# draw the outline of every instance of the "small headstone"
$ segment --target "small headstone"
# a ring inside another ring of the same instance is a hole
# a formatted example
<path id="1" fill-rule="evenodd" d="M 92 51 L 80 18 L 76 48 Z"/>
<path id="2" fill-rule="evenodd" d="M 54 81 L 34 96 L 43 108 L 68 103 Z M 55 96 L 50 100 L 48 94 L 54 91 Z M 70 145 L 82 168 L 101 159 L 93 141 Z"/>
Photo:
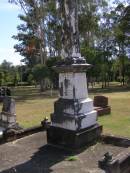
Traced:
<path id="1" fill-rule="evenodd" d="M 3 102 L 4 98 L 4 97 L 9 96 L 11 96 L 11 90 L 7 87 L 8 88 L 3 87 L 1 88 L 0 89 L 0 102 Z"/>
<path id="2" fill-rule="evenodd" d="M 6 91 L 5 87 L 2 87 L 1 90 L 1 95 L 4 96 L 6 95 Z"/>
<path id="3" fill-rule="evenodd" d="M 96 112 L 97 110 L 97 115 L 100 116 L 107 115 L 111 113 L 111 108 L 108 104 L 108 98 L 104 96 L 95 96 L 94 99 L 94 105 Z"/>
<path id="4" fill-rule="evenodd" d="M 15 100 L 10 97 L 5 97 L 3 101 L 3 105 L 2 112 L 6 112 L 12 115 L 16 114 L 15 113 Z"/>
<path id="5" fill-rule="evenodd" d="M 1 87 L 0 89 L 0 102 L 4 101 L 3 100 L 2 93 Z"/>
<path id="6" fill-rule="evenodd" d="M 108 105 L 108 98 L 104 96 L 95 96 L 94 99 L 94 106 L 97 107 L 107 107 Z"/>
<path id="7" fill-rule="evenodd" d="M 15 100 L 13 98 L 6 96 L 5 98 L 4 96 L 3 102 L 3 106 L 0 118 L 0 126 L 4 126 L 5 128 L 8 127 L 14 126 L 16 124 L 16 120 L 15 105 Z"/>
<path id="8" fill-rule="evenodd" d="M 8 88 L 6 88 L 6 96 L 11 96 L 11 90 Z"/>

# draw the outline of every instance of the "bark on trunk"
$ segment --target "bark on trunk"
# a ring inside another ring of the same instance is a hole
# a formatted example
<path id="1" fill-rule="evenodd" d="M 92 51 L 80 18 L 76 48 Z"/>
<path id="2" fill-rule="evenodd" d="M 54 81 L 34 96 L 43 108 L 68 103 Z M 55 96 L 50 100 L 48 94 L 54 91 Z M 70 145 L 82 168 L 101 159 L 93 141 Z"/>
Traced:
<path id="1" fill-rule="evenodd" d="M 40 82 L 40 90 L 41 92 L 45 91 L 45 87 L 44 84 L 45 82 L 43 78 Z"/>

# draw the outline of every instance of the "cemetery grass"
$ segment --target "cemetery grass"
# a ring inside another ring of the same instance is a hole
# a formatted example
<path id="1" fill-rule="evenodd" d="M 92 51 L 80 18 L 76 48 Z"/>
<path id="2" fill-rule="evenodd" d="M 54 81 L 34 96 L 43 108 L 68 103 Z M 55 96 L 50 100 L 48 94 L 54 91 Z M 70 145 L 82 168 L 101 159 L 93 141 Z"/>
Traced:
<path id="1" fill-rule="evenodd" d="M 18 87 L 12 89 L 12 94 L 13 96 L 16 100 L 16 108 L 17 120 L 22 127 L 26 128 L 34 126 L 39 125 L 42 120 L 47 116 L 49 118 L 51 113 L 53 112 L 53 105 L 54 101 L 56 101 L 58 96 L 58 92 L 53 90 L 52 94 L 50 91 L 45 91 L 47 92 L 40 93 L 39 90 L 34 87 Z M 92 99 L 94 95 L 103 95 L 108 97 L 109 99 L 109 105 L 111 106 L 112 112 L 110 115 L 103 116 L 98 118 L 98 122 L 102 125 L 103 125 L 103 133 L 105 134 L 109 134 L 127 137 L 130 137 L 130 88 L 126 87 L 122 87 L 116 84 L 112 84 L 109 88 L 105 89 L 101 89 L 97 87 L 93 89 L 89 89 L 89 95 Z M 0 103 L 0 110 L 2 106 Z"/>

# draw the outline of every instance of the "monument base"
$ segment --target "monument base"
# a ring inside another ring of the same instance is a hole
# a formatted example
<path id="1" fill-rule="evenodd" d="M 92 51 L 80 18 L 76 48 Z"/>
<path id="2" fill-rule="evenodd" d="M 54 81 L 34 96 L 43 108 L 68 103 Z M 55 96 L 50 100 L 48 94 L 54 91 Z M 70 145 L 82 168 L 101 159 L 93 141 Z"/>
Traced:
<path id="1" fill-rule="evenodd" d="M 111 113 L 111 107 L 109 106 L 105 106 L 107 107 L 96 107 L 93 109 L 97 111 L 97 115 L 100 116 L 107 115 Z"/>
<path id="2" fill-rule="evenodd" d="M 61 128 L 57 127 L 51 126 L 47 129 L 47 140 L 48 144 L 51 144 L 56 146 L 59 147 L 68 148 L 66 149 L 74 150 L 79 149 L 83 147 L 88 146 L 92 144 L 97 141 L 100 137 L 102 130 L 102 126 L 101 126 L 97 124 L 93 126 L 86 129 L 83 129 L 79 131 L 74 131 Z"/>

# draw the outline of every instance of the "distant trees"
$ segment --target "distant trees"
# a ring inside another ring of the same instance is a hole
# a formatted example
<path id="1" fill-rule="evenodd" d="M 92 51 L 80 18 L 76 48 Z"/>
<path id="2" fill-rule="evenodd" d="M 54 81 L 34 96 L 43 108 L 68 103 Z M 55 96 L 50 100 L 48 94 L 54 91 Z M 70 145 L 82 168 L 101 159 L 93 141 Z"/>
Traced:
<path id="1" fill-rule="evenodd" d="M 36 64 L 32 70 L 32 73 L 35 80 L 35 81 L 40 83 L 40 86 L 43 87 L 43 88 L 41 88 L 41 91 L 44 91 L 45 88 L 44 88 L 44 84 L 42 83 L 46 80 L 43 80 L 47 77 L 49 77 L 49 71 L 47 67 L 45 65 L 41 64 L 37 64 L 37 66 Z"/>
<path id="2" fill-rule="evenodd" d="M 19 84 L 18 83 L 20 80 L 20 76 L 19 67 L 17 66 L 13 66 L 12 63 L 8 62 L 5 60 L 4 60 L 0 66 L 0 86 L 7 85 L 11 85 L 15 86 Z"/>
<path id="3" fill-rule="evenodd" d="M 112 66 L 114 70 L 113 72 L 115 73 L 115 70 L 118 79 L 124 86 L 125 82 L 129 81 L 128 78 L 130 78 L 129 74 L 128 69 L 130 63 L 129 56 L 130 55 L 127 49 L 128 49 L 130 41 L 130 34 L 129 36 L 130 30 L 130 25 L 127 23 L 129 23 L 130 15 L 130 6 L 125 6 L 124 3 L 119 3 L 115 9 L 111 11 L 112 31 L 113 44 L 111 45 L 113 46 L 115 50 L 112 54 L 114 58 L 114 60 Z"/>
<path id="4" fill-rule="evenodd" d="M 99 1 L 91 0 L 79 0 L 79 25 L 80 35 L 81 51 L 82 55 L 86 57 L 87 62 L 92 64 L 93 68 L 88 72 L 88 76 L 91 81 L 102 81 L 102 87 L 105 87 L 109 85 L 109 81 L 115 80 L 119 80 L 123 85 L 129 80 L 130 70 L 129 71 L 130 64 L 128 56 L 128 51 L 130 40 L 130 27 L 129 23 L 130 19 L 130 7 L 127 3 L 126 5 L 118 0 L 116 7 L 110 8 L 106 0 Z M 23 0 L 11 0 L 21 6 L 24 12 L 24 15 L 19 15 L 22 24 L 18 26 L 18 34 L 12 37 L 20 42 L 15 46 L 16 51 L 20 53 L 24 57 L 23 61 L 26 66 L 27 77 L 29 81 L 34 80 L 41 84 L 41 90 L 43 90 L 45 82 L 44 80 L 47 76 L 53 82 L 57 79 L 57 75 L 51 68 L 54 64 L 60 57 L 61 52 L 62 38 L 61 30 L 62 26 L 62 22 L 60 14 L 61 6 L 60 8 L 61 2 L 58 0 L 33 0 L 29 1 Z M 1 76 L 4 74 L 0 74 Z"/>

